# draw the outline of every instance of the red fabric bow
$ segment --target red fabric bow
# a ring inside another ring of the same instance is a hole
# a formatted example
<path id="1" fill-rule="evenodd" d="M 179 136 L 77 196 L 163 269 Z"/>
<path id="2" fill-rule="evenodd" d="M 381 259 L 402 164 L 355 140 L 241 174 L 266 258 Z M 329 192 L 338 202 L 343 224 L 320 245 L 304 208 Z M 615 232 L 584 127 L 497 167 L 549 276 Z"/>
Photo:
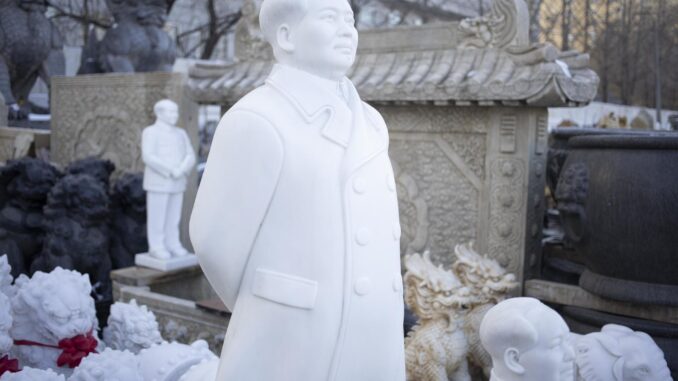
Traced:
<path id="1" fill-rule="evenodd" d="M 62 367 L 67 365 L 70 368 L 74 368 L 80 365 L 80 362 L 91 353 L 97 353 L 96 348 L 98 344 L 97 340 L 92 336 L 92 330 L 86 334 L 78 335 L 74 337 L 60 340 L 57 346 L 25 340 L 15 340 L 14 345 L 24 345 L 45 347 L 57 349 L 63 350 L 57 360 L 57 366 Z"/>
<path id="2" fill-rule="evenodd" d="M 7 372 L 14 373 L 19 372 L 19 364 L 17 359 L 11 359 L 6 355 L 1 358 L 0 359 L 0 376 Z"/>

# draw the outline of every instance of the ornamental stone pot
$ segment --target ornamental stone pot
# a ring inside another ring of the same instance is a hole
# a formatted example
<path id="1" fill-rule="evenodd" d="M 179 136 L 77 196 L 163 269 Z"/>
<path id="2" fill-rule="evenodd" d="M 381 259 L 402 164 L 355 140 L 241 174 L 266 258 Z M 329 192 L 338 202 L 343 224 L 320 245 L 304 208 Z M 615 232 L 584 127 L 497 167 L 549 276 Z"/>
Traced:
<path id="1" fill-rule="evenodd" d="M 628 302 L 678 306 L 678 237 L 675 232 L 678 220 L 678 133 L 647 133 L 643 135 L 583 136 L 570 139 L 569 144 L 572 150 L 564 165 L 557 188 L 556 198 L 566 234 L 582 257 L 586 268 L 579 281 L 581 287 L 600 296 Z"/>

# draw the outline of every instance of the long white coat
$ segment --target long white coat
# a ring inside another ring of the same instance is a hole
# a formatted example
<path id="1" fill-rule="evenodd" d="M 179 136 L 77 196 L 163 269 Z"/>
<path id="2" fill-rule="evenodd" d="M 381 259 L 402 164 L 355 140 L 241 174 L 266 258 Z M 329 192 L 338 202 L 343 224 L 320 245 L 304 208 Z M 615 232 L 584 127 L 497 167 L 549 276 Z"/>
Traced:
<path id="1" fill-rule="evenodd" d="M 194 207 L 190 225 L 191 239 L 205 274 L 232 314 L 221 356 L 217 381 L 405 381 L 403 337 L 403 301 L 399 249 L 400 227 L 394 176 L 388 156 L 388 135 L 386 125 L 377 111 L 361 101 L 354 87 L 347 80 L 350 100 L 348 104 L 309 74 L 283 66 L 277 66 L 264 85 L 248 94 L 226 113 L 217 129 Z"/>

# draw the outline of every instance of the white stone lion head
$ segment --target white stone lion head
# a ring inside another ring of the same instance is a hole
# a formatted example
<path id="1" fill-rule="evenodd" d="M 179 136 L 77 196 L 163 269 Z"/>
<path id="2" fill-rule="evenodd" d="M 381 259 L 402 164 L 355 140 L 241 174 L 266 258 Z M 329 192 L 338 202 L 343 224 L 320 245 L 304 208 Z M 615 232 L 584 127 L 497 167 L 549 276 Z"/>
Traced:
<path id="1" fill-rule="evenodd" d="M 160 333 L 155 315 L 145 306 L 138 306 L 136 300 L 133 300 L 129 303 L 118 302 L 112 305 L 110 315 L 108 319 L 108 325 L 104 330 L 104 341 L 108 347 L 119 350 L 126 350 L 131 352 L 137 354 L 143 349 L 151 347 L 152 345 L 161 343 L 163 339 Z"/>
<path id="2" fill-rule="evenodd" d="M 102 353 L 92 354 L 83 359 L 80 365 L 74 371 L 68 381 L 145 381 L 141 374 L 138 359 L 134 354 L 128 351 L 121 351 L 110 349 L 106 349 Z"/>

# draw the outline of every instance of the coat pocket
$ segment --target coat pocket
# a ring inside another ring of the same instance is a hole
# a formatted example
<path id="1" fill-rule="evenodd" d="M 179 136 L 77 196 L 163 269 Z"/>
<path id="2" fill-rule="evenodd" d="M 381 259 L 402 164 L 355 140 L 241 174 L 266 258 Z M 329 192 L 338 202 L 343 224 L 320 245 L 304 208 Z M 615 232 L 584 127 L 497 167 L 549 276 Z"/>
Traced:
<path id="1" fill-rule="evenodd" d="M 291 275 L 259 268 L 255 273 L 252 289 L 253 294 L 262 298 L 288 306 L 304 309 L 313 309 L 318 291 L 318 282 Z"/>

